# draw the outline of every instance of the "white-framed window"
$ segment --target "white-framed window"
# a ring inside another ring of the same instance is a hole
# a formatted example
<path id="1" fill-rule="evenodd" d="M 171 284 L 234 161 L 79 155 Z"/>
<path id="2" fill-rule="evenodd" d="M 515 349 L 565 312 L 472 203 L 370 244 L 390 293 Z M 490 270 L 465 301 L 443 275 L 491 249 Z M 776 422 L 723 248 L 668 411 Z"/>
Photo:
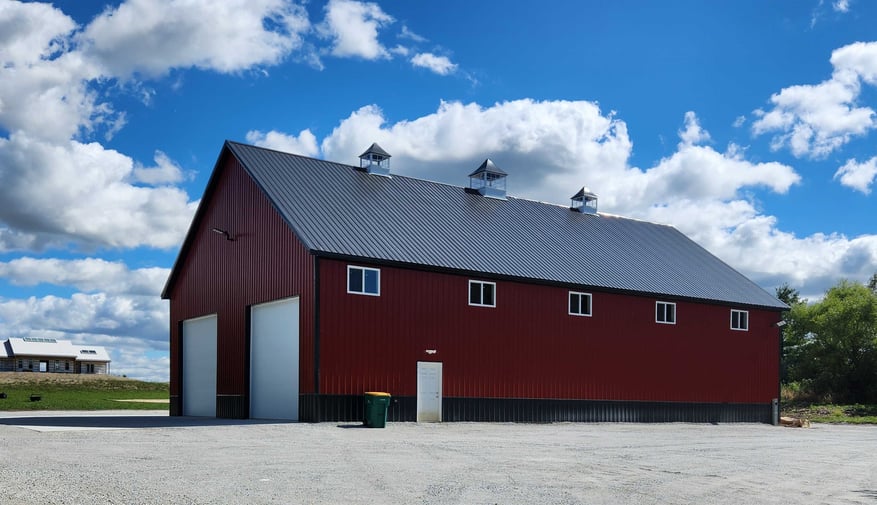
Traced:
<path id="1" fill-rule="evenodd" d="M 656 301 L 656 310 L 655 319 L 657 323 L 668 324 L 676 324 L 676 304 L 671 302 L 666 302 Z"/>
<path id="2" fill-rule="evenodd" d="M 733 330 L 744 331 L 748 331 L 748 311 L 739 310 L 731 309 L 730 314 L 730 328 Z"/>
<path id="3" fill-rule="evenodd" d="M 496 306 L 496 284 L 492 282 L 469 280 L 469 305 L 477 306 L 494 307 Z"/>
<path id="4" fill-rule="evenodd" d="M 358 294 L 376 296 L 380 296 L 380 269 L 349 265 L 347 266 L 347 292 L 353 294 Z"/>
<path id="5" fill-rule="evenodd" d="M 592 295 L 588 293 L 577 292 L 569 291 L 568 312 L 570 315 L 585 316 L 592 316 Z"/>

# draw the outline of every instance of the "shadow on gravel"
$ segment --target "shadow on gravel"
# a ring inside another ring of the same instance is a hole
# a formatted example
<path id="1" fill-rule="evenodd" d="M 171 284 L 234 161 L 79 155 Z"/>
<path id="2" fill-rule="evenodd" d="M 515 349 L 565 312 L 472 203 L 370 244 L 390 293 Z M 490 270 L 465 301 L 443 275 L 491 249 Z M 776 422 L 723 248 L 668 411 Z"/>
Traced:
<path id="1" fill-rule="evenodd" d="M 0 418 L 0 425 L 31 427 L 106 428 L 162 428 L 185 427 L 231 426 L 286 423 L 286 421 L 268 420 L 255 420 L 225 419 L 193 417 L 143 416 L 111 416 L 54 416 L 8 417 Z"/>
<path id="2" fill-rule="evenodd" d="M 366 428 L 365 424 L 361 422 L 354 424 L 340 424 L 336 426 L 339 428 L 347 429 L 354 428 Z"/>

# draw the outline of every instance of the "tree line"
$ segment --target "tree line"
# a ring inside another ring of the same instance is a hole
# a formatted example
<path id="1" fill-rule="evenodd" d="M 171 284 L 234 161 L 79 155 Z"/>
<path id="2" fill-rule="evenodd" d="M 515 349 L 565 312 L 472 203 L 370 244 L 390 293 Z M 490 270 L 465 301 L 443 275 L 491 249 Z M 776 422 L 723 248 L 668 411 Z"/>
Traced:
<path id="1" fill-rule="evenodd" d="M 781 363 L 781 381 L 796 388 L 802 396 L 815 400 L 837 403 L 877 403 L 877 272 L 865 284 L 844 280 L 829 289 L 821 301 L 811 303 L 800 297 L 800 293 L 786 284 L 776 288 L 776 296 L 792 308 L 782 317 L 786 324 L 782 329 L 783 341 Z"/>

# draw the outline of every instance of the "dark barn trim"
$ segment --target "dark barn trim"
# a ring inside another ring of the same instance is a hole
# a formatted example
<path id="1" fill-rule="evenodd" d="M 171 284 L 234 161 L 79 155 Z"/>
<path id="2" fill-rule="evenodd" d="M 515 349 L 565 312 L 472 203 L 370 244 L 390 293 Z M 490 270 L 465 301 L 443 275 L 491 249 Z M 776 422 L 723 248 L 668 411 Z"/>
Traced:
<path id="1" fill-rule="evenodd" d="M 772 404 L 665 402 L 593 400 L 555 399 L 449 398 L 442 398 L 442 421 L 449 422 L 621 422 L 654 423 L 686 422 L 695 423 L 730 423 L 743 422 L 772 424 Z M 321 422 L 355 422 L 363 420 L 363 397 L 359 395 L 303 395 L 300 404 L 303 410 L 319 408 L 322 418 L 301 415 L 302 421 Z M 392 397 L 387 420 L 414 422 L 416 418 L 416 397 Z"/>
<path id="2" fill-rule="evenodd" d="M 216 398 L 216 417 L 220 418 L 237 419 L 246 419 L 248 411 L 248 399 L 247 395 L 218 394 Z"/>
<path id="3" fill-rule="evenodd" d="M 301 395 L 299 404 L 300 408 L 300 420 L 307 422 L 362 422 L 364 417 L 364 395 Z M 388 410 L 387 421 L 416 421 L 416 397 L 410 396 L 398 397 L 392 396 Z"/>

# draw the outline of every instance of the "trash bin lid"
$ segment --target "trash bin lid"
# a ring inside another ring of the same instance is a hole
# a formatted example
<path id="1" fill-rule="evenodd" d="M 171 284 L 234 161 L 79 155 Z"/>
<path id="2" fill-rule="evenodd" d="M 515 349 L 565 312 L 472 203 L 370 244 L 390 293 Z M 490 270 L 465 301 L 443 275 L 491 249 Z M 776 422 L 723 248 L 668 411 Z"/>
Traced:
<path id="1" fill-rule="evenodd" d="M 389 393 L 383 392 L 366 392 L 363 394 L 371 396 L 385 396 L 387 397 L 392 396 Z"/>

